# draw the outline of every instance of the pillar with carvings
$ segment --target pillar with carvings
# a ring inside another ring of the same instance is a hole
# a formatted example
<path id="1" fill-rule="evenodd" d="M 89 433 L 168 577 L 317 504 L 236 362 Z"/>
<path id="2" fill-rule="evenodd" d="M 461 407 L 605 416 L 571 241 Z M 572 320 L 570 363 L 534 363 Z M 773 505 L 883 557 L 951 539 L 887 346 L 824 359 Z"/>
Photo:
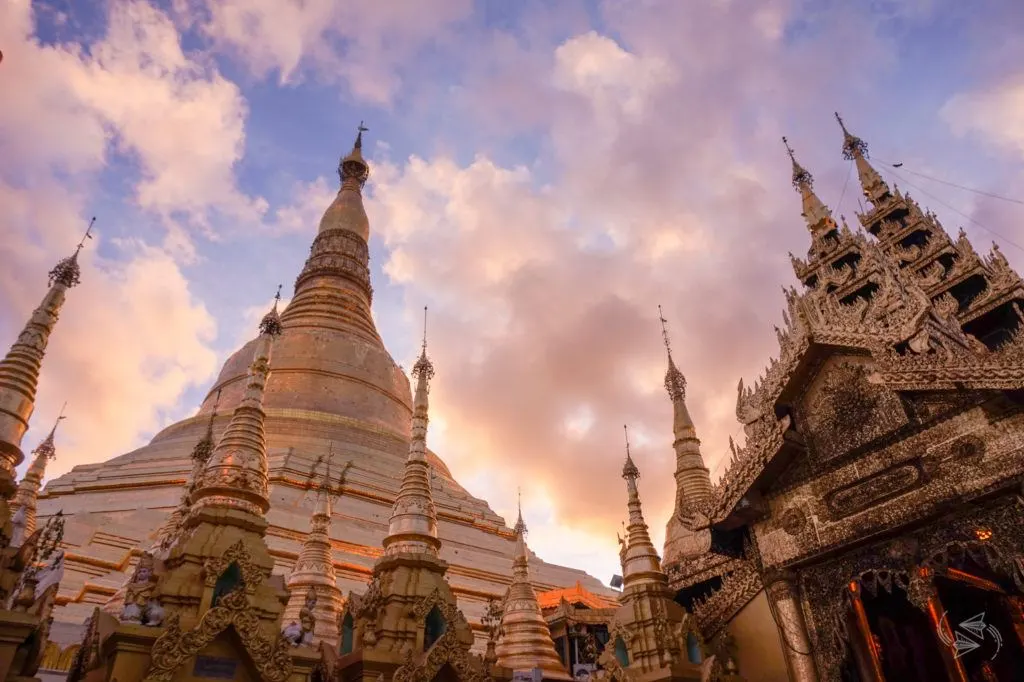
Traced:
<path id="1" fill-rule="evenodd" d="M 766 592 L 771 610 L 777 626 L 787 664 L 790 680 L 794 682 L 818 682 L 818 676 L 815 665 L 811 646 L 801 606 L 798 587 L 792 574 L 780 573 L 772 576 L 765 576 Z"/>

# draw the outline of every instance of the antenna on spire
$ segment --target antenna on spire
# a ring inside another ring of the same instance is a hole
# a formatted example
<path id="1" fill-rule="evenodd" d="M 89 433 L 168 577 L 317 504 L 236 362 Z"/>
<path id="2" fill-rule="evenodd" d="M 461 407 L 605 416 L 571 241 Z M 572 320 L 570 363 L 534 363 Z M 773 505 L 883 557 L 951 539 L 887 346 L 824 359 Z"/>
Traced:
<path id="1" fill-rule="evenodd" d="M 659 303 L 658 307 L 659 313 L 659 319 L 661 324 L 664 343 L 669 356 L 671 356 L 671 351 L 670 338 L 667 329 L 667 321 L 664 317 L 662 307 Z"/>
<path id="2" fill-rule="evenodd" d="M 278 302 L 279 302 L 281 298 L 281 292 L 283 285 L 279 284 L 274 298 L 275 300 L 275 307 L 277 303 Z"/>
<path id="3" fill-rule="evenodd" d="M 782 140 L 783 142 L 788 154 L 795 164 L 796 161 L 795 158 L 794 151 L 789 145 L 787 137 L 783 135 Z"/>
<path id="4" fill-rule="evenodd" d="M 364 126 L 364 122 L 361 120 L 357 129 L 357 136 L 354 147 L 357 149 L 362 149 L 362 133 L 370 130 Z"/>
<path id="5" fill-rule="evenodd" d="M 414 365 L 412 371 L 413 376 L 417 378 L 423 376 L 428 380 L 434 376 L 434 369 L 432 364 L 427 355 L 426 347 L 427 347 L 426 327 L 428 306 L 424 306 L 423 338 L 421 355 Z"/>
<path id="6" fill-rule="evenodd" d="M 517 486 L 517 506 L 520 517 L 522 512 L 521 497 L 521 487 Z"/>
<path id="7" fill-rule="evenodd" d="M 837 110 L 834 115 L 842 130 L 844 135 L 843 150 L 843 158 L 846 160 L 853 160 L 858 156 L 868 157 L 868 145 L 860 138 L 851 134 L 847 129 L 844 121 Z"/>
<path id="8" fill-rule="evenodd" d="M 623 467 L 622 476 L 627 480 L 639 478 L 639 471 L 631 457 L 628 433 L 628 426 L 624 424 L 623 426 L 624 430 L 626 451 L 626 460 Z"/>
<path id="9" fill-rule="evenodd" d="M 427 319 L 428 307 L 424 305 L 424 313 L 423 332 L 422 349 L 424 354 L 426 352 L 427 338 Z"/>
<path id="10" fill-rule="evenodd" d="M 93 216 L 88 224 L 87 229 L 85 233 L 76 248 L 76 252 L 81 250 L 84 246 L 86 240 L 94 238 L 91 232 L 93 227 L 96 220 L 96 216 Z"/>

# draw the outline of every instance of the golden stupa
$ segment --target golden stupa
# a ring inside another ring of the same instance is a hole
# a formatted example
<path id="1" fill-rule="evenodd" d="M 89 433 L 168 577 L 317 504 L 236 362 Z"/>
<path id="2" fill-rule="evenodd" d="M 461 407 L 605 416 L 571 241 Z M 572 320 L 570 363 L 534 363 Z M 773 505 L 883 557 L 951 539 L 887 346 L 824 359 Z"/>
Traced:
<path id="1" fill-rule="evenodd" d="M 362 127 L 352 152 L 340 162 L 341 188 L 322 218 L 308 258 L 295 283 L 294 296 L 280 316 L 282 332 L 274 344 L 273 379 L 267 386 L 264 401 L 270 504 L 266 540 L 278 574 L 291 575 L 309 527 L 316 484 L 309 479 L 315 463 L 328 456 L 349 465 L 330 520 L 330 543 L 339 590 L 362 592 L 380 553 L 408 454 L 413 408 L 409 379 L 387 351 L 373 321 L 368 245 L 369 223 L 360 194 L 371 170 L 362 155 Z M 79 466 L 48 484 L 37 505 L 40 521 L 62 509 L 65 516 L 65 567 L 51 639 L 64 646 L 81 640 L 82 624 L 96 605 L 106 604 L 124 584 L 142 551 L 159 541 L 158 530 L 178 505 L 193 465 L 190 454 L 212 425 L 214 443 L 219 439 L 244 392 L 257 338 L 230 355 L 196 415 L 161 430 L 147 446 L 103 463 Z M 511 581 L 508 558 L 513 553 L 515 536 L 501 517 L 459 485 L 441 459 L 428 451 L 429 482 L 436 507 L 442 558 L 451 565 L 446 574 L 468 620 L 478 622 L 490 598 L 500 598 Z M 531 576 L 539 591 L 582 584 L 590 591 L 606 595 L 615 593 L 582 571 L 532 560 Z"/>

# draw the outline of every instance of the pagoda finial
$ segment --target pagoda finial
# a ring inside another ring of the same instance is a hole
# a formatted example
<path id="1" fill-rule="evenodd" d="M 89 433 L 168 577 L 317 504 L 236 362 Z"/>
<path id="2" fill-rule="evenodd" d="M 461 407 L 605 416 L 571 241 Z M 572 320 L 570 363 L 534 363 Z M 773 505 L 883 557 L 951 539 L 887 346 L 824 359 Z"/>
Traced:
<path id="1" fill-rule="evenodd" d="M 813 176 L 796 160 L 794 151 L 790 146 L 785 135 L 782 140 L 792 163 L 792 184 L 797 191 L 801 191 L 805 188 L 810 189 L 813 187 Z"/>
<path id="2" fill-rule="evenodd" d="M 339 167 L 339 176 L 344 188 L 348 180 L 354 183 L 354 188 L 359 189 L 363 187 L 369 176 L 370 170 L 368 165 L 362 155 L 363 133 L 369 130 L 361 120 L 357 130 L 357 135 L 351 152 L 341 160 Z"/>
<path id="3" fill-rule="evenodd" d="M 77 260 L 79 253 L 84 246 L 86 240 L 93 238 L 91 231 L 97 218 L 92 217 L 82 238 L 77 245 L 73 254 L 61 260 L 48 274 L 49 280 L 49 285 L 52 286 L 55 282 L 59 282 L 69 289 L 75 286 L 80 282 L 80 267 Z"/>
<path id="4" fill-rule="evenodd" d="M 36 530 L 36 510 L 39 493 L 41 489 L 47 462 L 55 458 L 56 452 L 54 439 L 56 430 L 60 422 L 65 418 L 64 413 L 67 403 L 65 402 L 49 433 L 45 438 L 33 451 L 34 458 L 18 485 L 11 509 L 12 513 L 22 509 L 25 522 L 23 538 L 30 536 Z"/>
<path id="5" fill-rule="evenodd" d="M 275 295 L 272 309 L 262 319 L 259 326 L 259 330 L 261 335 L 279 336 L 283 330 L 278 310 L 278 306 L 281 296 L 282 285 L 279 284 L 277 291 Z"/>
<path id="6" fill-rule="evenodd" d="M 628 425 L 624 425 L 626 458 L 622 472 L 622 477 L 635 484 L 635 480 L 640 477 L 639 471 L 631 457 L 628 433 Z"/>
<path id="7" fill-rule="evenodd" d="M 521 488 L 517 488 L 517 499 L 518 515 L 514 530 L 517 534 L 526 536 L 527 528 L 522 515 L 521 494 Z"/>
<path id="8" fill-rule="evenodd" d="M 667 320 L 664 318 L 661 305 L 658 305 L 659 319 L 661 323 L 663 340 L 667 352 L 668 362 L 668 366 L 665 377 L 664 385 L 669 395 L 673 402 L 685 400 L 685 393 L 686 383 L 685 378 L 675 364 L 672 355 L 670 340 L 667 328 Z"/>
<path id="9" fill-rule="evenodd" d="M 844 136 L 843 151 L 844 160 L 854 160 L 857 156 L 868 157 L 868 146 L 862 139 L 850 133 L 846 126 L 844 121 L 838 112 L 834 112 L 835 117 L 840 126 Z"/>
<path id="10" fill-rule="evenodd" d="M 422 341 L 421 354 L 417 361 L 414 365 L 412 371 L 413 377 L 419 379 L 423 378 L 425 385 L 434 375 L 434 367 L 427 355 L 427 339 L 426 332 L 428 307 L 424 306 L 423 336 Z M 430 387 L 427 383 L 427 391 Z"/>
<path id="11" fill-rule="evenodd" d="M 868 145 L 864 140 L 850 133 L 839 113 L 835 111 L 835 116 L 842 130 L 844 136 L 842 150 L 844 159 L 855 162 L 864 196 L 873 204 L 878 204 L 891 194 L 888 186 L 877 171 L 868 161 Z"/>
<path id="12" fill-rule="evenodd" d="M 792 163 L 792 185 L 802 198 L 802 214 L 812 235 L 823 235 L 832 231 L 836 226 L 830 211 L 816 194 L 813 188 L 813 176 L 795 159 L 795 154 L 786 137 L 781 138 Z"/>

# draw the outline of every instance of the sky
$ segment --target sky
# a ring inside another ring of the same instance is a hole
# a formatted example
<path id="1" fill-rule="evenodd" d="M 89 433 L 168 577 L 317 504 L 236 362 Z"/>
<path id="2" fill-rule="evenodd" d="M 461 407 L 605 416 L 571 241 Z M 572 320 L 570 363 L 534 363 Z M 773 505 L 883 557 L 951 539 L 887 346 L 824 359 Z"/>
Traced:
<path id="1" fill-rule="evenodd" d="M 82 252 L 82 284 L 71 291 L 47 351 L 26 452 L 45 436 L 65 400 L 68 404 L 49 476 L 128 452 L 170 423 L 193 414 L 227 355 L 250 337 L 280 282 L 289 290 L 338 183 L 335 169 L 363 120 L 372 175 L 364 193 L 371 224 L 371 259 L 377 327 L 395 359 L 409 368 L 417 351 L 423 305 L 430 306 L 430 352 L 436 366 L 428 441 L 463 485 L 511 521 L 520 486 L 532 549 L 545 560 L 584 568 L 606 582 L 618 569 L 616 534 L 626 516 L 622 425 L 629 424 L 646 517 L 659 547 L 674 496 L 671 405 L 662 385 L 666 362 L 656 306 L 662 305 L 707 464 L 716 479 L 724 471 L 729 435 L 743 441 L 734 411 L 738 379 L 751 382 L 778 351 L 773 325 L 781 323 L 782 287 L 795 283 L 787 252 L 805 253 L 809 243 L 780 137 L 787 135 L 825 203 L 854 223 L 860 191 L 841 150 L 834 110 L 864 139 L 885 176 L 935 212 L 953 235 L 962 225 L 981 253 L 995 240 L 1019 271 L 1024 265 L 1024 206 L 953 187 L 930 178 L 1022 200 L 1024 189 L 1024 5 L 1014 0 L 871 0 L 523 0 L 517 3 L 464 0 L 117 0 L 92 2 L 7 0 L 0 4 L 0 344 L 10 344 L 45 291 L 47 271 L 77 245 L 91 216 L 97 216 L 95 237 Z"/>

